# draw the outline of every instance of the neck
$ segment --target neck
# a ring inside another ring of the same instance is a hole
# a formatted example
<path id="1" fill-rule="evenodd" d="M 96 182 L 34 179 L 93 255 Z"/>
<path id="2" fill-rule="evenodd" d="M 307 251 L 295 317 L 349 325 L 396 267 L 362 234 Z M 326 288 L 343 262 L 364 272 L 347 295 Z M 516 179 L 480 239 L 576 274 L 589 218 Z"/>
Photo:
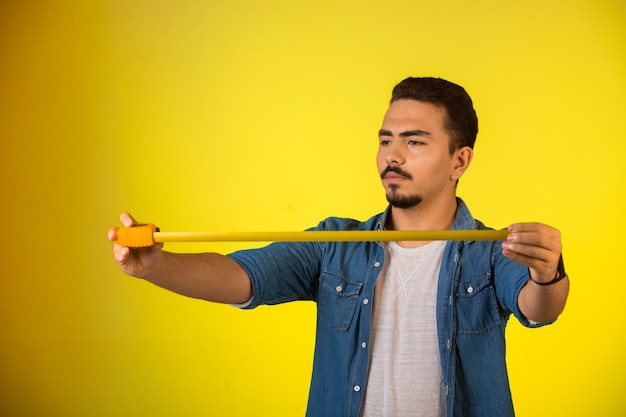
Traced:
<path id="1" fill-rule="evenodd" d="M 392 206 L 389 217 L 386 223 L 386 228 L 393 230 L 450 230 L 455 222 L 457 206 L 456 196 L 452 194 L 452 197 L 435 202 L 427 203 L 423 201 L 419 204 L 413 207 L 406 209 L 402 209 Z M 405 247 L 417 247 L 430 243 L 423 241 L 412 241 L 410 242 L 398 242 L 399 245 Z"/>

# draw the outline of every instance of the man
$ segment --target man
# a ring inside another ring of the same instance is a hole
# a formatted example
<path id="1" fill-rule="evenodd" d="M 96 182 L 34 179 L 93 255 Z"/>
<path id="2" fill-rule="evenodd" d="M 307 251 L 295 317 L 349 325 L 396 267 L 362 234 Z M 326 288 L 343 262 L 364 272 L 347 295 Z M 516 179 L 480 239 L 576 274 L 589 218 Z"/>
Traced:
<path id="1" fill-rule="evenodd" d="M 298 300 L 315 300 L 318 306 L 317 334 L 307 416 L 370 416 L 391 415 L 504 417 L 514 415 L 505 362 L 505 326 L 511 313 L 525 326 L 536 327 L 554 321 L 563 310 L 570 285 L 562 265 L 560 231 L 539 223 L 511 224 L 506 242 L 464 241 L 436 242 L 343 242 L 275 243 L 264 248 L 241 251 L 225 256 L 213 253 L 179 254 L 162 251 L 162 244 L 136 251 L 114 244 L 114 256 L 122 271 L 187 296 L 252 308 L 262 304 L 274 304 Z M 478 121 L 471 100 L 462 87 L 438 78 L 407 78 L 394 88 L 390 105 L 379 132 L 378 168 L 389 204 L 388 209 L 365 222 L 340 218 L 327 218 L 313 230 L 406 230 L 487 229 L 483 224 L 473 218 L 463 201 L 456 197 L 456 184 L 471 163 Z M 126 227 L 136 221 L 126 212 L 120 219 Z M 109 240 L 116 241 L 116 228 L 109 229 Z"/>

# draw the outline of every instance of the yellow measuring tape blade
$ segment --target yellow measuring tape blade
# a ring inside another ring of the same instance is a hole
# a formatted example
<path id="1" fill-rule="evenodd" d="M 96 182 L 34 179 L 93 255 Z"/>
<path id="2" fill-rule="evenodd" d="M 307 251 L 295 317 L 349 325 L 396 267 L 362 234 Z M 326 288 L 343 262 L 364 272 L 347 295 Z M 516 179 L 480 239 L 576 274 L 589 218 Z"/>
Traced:
<path id="1" fill-rule="evenodd" d="M 272 242 L 348 242 L 371 241 L 427 241 L 450 240 L 479 241 L 495 241 L 506 240 L 508 232 L 504 230 L 430 230 L 408 231 L 361 231 L 348 230 L 344 231 L 314 231 L 286 232 L 157 232 L 153 233 L 154 242 L 225 242 L 246 241 L 251 242 L 255 241 Z"/>

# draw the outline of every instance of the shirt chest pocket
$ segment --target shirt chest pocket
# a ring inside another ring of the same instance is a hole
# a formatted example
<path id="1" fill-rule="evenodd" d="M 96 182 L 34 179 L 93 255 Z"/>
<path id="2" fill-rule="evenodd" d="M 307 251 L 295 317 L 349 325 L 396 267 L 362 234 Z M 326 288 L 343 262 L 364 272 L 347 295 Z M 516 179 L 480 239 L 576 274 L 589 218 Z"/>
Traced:
<path id="1" fill-rule="evenodd" d="M 330 330 L 339 331 L 347 331 L 353 319 L 356 309 L 359 295 L 362 289 L 363 283 L 350 281 L 342 274 L 338 272 L 328 270 L 324 270 L 320 278 L 319 292 L 317 301 L 318 305 L 318 314 L 319 320 L 329 326 Z"/>
<path id="2" fill-rule="evenodd" d="M 481 274 L 469 277 L 462 277 L 459 283 L 456 294 L 457 329 L 459 334 L 478 334 L 500 325 L 500 317 L 495 289 L 492 284 L 491 272 Z"/>

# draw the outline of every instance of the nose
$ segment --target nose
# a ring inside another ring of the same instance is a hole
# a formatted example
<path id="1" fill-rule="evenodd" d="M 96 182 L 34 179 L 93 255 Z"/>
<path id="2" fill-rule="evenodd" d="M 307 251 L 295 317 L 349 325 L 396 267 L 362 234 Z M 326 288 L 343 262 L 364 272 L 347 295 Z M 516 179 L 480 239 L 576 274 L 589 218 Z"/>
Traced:
<path id="1" fill-rule="evenodd" d="M 396 165 L 400 165 L 404 162 L 404 158 L 401 150 L 397 144 L 393 144 L 387 148 L 387 152 L 385 160 L 386 163 L 391 166 Z"/>

